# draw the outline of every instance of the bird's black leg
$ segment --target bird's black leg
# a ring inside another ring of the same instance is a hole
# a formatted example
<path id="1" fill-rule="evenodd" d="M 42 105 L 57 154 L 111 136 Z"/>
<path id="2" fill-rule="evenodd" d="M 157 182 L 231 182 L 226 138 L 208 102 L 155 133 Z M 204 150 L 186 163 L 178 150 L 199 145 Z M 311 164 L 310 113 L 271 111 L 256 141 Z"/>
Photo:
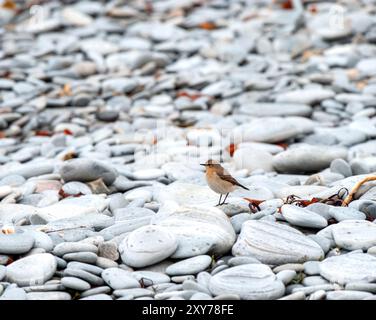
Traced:
<path id="1" fill-rule="evenodd" d="M 225 203 L 225 202 L 227 198 L 227 197 L 229 194 L 228 192 L 225 197 L 223 203 L 222 201 L 222 205 L 227 203 Z"/>
<path id="2" fill-rule="evenodd" d="M 221 202 L 222 194 L 220 194 L 220 198 L 218 204 L 216 206 L 222 205 L 221 204 Z"/>

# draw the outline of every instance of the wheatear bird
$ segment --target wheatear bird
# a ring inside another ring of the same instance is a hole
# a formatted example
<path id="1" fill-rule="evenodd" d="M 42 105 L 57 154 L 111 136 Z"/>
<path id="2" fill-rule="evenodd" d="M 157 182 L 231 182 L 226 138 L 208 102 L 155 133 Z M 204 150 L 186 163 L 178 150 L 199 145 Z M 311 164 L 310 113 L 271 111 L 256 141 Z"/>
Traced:
<path id="1" fill-rule="evenodd" d="M 244 189 L 249 190 L 248 188 L 242 185 L 234 178 L 230 175 L 226 169 L 222 167 L 218 161 L 213 160 L 209 159 L 205 164 L 200 164 L 206 167 L 206 179 L 209 186 L 213 191 L 220 194 L 220 197 L 218 205 L 216 206 L 225 204 L 225 200 L 227 199 L 228 194 L 236 189 L 236 187 L 240 187 Z M 223 194 L 227 194 L 226 195 L 222 203 L 221 204 L 221 199 Z"/>

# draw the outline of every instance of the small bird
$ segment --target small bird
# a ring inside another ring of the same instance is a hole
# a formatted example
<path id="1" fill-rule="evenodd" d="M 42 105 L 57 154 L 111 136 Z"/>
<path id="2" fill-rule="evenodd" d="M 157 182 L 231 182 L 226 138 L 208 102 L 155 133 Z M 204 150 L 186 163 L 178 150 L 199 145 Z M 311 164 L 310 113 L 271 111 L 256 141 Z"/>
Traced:
<path id="1" fill-rule="evenodd" d="M 206 179 L 209 186 L 215 192 L 220 194 L 219 202 L 216 206 L 225 204 L 225 202 L 229 193 L 235 190 L 236 187 L 240 187 L 244 189 L 249 190 L 248 188 L 240 184 L 236 179 L 232 177 L 226 169 L 222 167 L 218 161 L 213 160 L 209 159 L 205 164 L 200 164 L 206 167 Z M 221 204 L 222 195 L 226 195 L 222 203 Z"/>

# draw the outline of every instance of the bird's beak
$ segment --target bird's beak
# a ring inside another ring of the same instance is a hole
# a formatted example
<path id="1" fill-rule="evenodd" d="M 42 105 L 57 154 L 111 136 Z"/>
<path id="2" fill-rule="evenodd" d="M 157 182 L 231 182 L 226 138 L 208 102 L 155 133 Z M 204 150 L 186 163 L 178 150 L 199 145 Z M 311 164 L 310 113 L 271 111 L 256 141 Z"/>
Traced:
<path id="1" fill-rule="evenodd" d="M 206 166 L 206 164 L 205 164 L 201 164 L 199 165 Z"/>

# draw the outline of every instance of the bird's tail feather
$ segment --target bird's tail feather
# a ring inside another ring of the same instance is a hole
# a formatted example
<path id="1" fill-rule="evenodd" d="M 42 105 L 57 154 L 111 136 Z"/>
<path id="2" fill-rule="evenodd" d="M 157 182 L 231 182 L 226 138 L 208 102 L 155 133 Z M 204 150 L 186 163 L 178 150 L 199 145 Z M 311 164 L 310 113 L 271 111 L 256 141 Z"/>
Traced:
<path id="1" fill-rule="evenodd" d="M 238 182 L 238 186 L 242 187 L 243 189 L 250 190 L 248 188 L 244 186 L 239 183 Z"/>

